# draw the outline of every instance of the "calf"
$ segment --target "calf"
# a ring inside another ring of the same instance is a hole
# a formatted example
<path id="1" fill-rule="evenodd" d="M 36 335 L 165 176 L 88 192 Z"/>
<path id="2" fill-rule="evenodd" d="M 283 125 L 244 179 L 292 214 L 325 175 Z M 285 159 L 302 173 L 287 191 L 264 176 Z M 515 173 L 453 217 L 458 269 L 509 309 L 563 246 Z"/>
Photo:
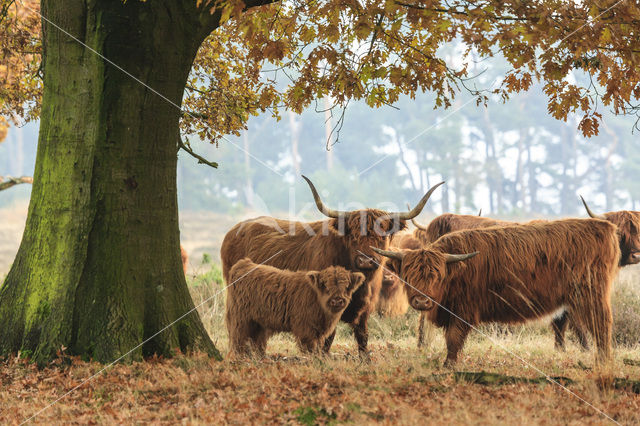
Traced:
<path id="1" fill-rule="evenodd" d="M 343 312 L 350 302 L 353 292 L 360 287 L 365 278 L 362 273 L 350 272 L 341 267 L 331 267 L 318 271 L 291 271 L 278 269 L 271 266 L 254 264 L 248 257 L 237 262 L 229 272 L 230 283 L 227 289 L 226 314 L 226 325 L 229 333 L 231 352 L 235 354 L 247 354 L 251 348 L 261 355 L 264 355 L 268 338 L 276 332 L 290 332 L 296 337 L 301 349 L 307 352 L 317 352 L 327 337 L 333 333 Z"/>
<path id="2" fill-rule="evenodd" d="M 597 360 L 609 359 L 612 321 L 610 298 L 611 285 L 617 273 L 620 254 L 616 226 L 606 221 L 595 219 L 566 219 L 566 220 L 453 232 L 442 237 L 426 248 L 397 252 L 374 249 L 378 253 L 391 258 L 407 287 L 410 305 L 415 309 L 427 312 L 427 320 L 444 329 L 447 348 L 447 365 L 454 364 L 471 328 L 484 322 L 520 323 L 567 309 L 573 319 L 593 334 L 598 350 Z"/>

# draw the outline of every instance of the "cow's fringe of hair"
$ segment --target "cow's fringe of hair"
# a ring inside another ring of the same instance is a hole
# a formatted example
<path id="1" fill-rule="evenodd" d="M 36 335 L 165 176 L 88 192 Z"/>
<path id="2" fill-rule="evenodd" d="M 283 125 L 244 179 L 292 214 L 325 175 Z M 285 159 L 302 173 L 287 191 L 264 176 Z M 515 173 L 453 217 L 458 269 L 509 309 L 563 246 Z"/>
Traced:
<path id="1" fill-rule="evenodd" d="M 620 264 L 623 266 L 629 264 L 628 260 L 632 250 L 640 249 L 640 212 L 628 211 L 617 211 L 615 212 L 604 213 L 604 217 L 618 227 L 618 234 L 620 242 L 621 254 Z"/>

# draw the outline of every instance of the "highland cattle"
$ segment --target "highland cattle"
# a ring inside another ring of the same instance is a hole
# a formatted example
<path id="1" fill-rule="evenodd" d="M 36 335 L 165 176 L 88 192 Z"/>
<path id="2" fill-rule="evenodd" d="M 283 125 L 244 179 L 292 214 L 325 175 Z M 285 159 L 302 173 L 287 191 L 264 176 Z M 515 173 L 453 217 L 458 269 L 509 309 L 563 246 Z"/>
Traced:
<path id="1" fill-rule="evenodd" d="M 479 217 L 481 212 L 478 216 L 450 214 L 443 214 L 433 219 L 428 226 L 424 226 L 412 218 L 412 222 L 416 228 L 413 235 L 425 246 L 436 240 L 442 236 L 452 232 L 461 230 L 486 228 L 494 226 L 502 226 L 515 225 L 520 223 L 483 217 Z M 569 315 L 565 312 L 563 312 L 552 320 L 552 328 L 554 332 L 555 340 L 555 347 L 560 350 L 564 350 L 565 346 L 565 335 L 567 327 L 569 323 L 581 347 L 585 350 L 589 349 L 588 341 L 585 332 L 573 322 L 569 322 Z M 418 335 L 418 347 L 423 347 L 425 343 L 425 313 L 421 312 L 419 320 Z"/>
<path id="2" fill-rule="evenodd" d="M 349 305 L 343 313 L 341 319 L 352 326 L 360 355 L 367 359 L 368 332 L 367 321 L 376 306 L 382 280 L 381 258 L 371 250 L 371 246 L 383 249 L 388 248 L 389 240 L 392 235 L 406 227 L 406 222 L 419 214 L 431 195 L 443 182 L 432 187 L 411 211 L 392 213 L 376 209 L 367 209 L 351 211 L 336 211 L 325 206 L 312 182 L 303 176 L 311 189 L 317 208 L 330 219 L 311 223 L 276 219 L 271 217 L 257 217 L 237 224 L 226 234 L 221 247 L 221 256 L 224 279 L 229 282 L 229 270 L 240 259 L 248 257 L 257 263 L 265 262 L 269 265 L 290 270 L 319 270 L 332 266 L 341 266 L 351 271 L 365 274 L 365 282 L 354 294 Z M 334 333 L 325 340 L 324 350 L 328 353 L 333 340 Z"/>
<path id="3" fill-rule="evenodd" d="M 597 346 L 597 361 L 610 359 L 612 318 L 610 302 L 611 285 L 619 269 L 620 251 L 616 226 L 604 220 L 592 219 L 566 219 L 562 220 L 455 232 L 443 236 L 424 249 L 393 252 L 374 248 L 376 252 L 391 259 L 407 287 L 410 305 L 415 309 L 427 312 L 427 320 L 444 329 L 447 351 L 446 365 L 454 364 L 471 328 L 483 323 L 494 322 L 510 324 L 521 323 L 565 310 L 569 311 L 572 319 L 592 334 Z"/>
<path id="4" fill-rule="evenodd" d="M 260 355 L 264 355 L 269 337 L 278 332 L 291 332 L 297 339 L 300 349 L 306 352 L 318 352 L 327 337 L 334 332 L 341 315 L 350 302 L 353 292 L 360 287 L 365 278 L 362 273 L 348 271 L 341 267 L 329 267 L 320 271 L 295 271 L 281 270 L 271 266 L 254 264 L 250 259 L 246 258 L 236 262 L 229 272 L 230 284 L 227 288 L 226 315 L 225 319 L 229 335 L 231 352 L 235 355 L 246 355 L 252 349 Z"/>

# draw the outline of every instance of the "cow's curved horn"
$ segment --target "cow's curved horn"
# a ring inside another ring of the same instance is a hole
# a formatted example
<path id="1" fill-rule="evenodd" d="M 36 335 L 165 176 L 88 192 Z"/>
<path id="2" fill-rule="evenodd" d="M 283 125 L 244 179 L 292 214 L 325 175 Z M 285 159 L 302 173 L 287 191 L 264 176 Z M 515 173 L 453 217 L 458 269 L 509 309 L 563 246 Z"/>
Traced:
<path id="1" fill-rule="evenodd" d="M 334 218 L 338 218 L 346 213 L 336 210 L 330 209 L 324 205 L 315 187 L 312 183 L 306 176 L 302 175 L 308 184 L 312 192 L 316 205 L 320 212 L 329 217 Z"/>
<path id="2" fill-rule="evenodd" d="M 582 196 L 580 194 L 580 197 L 585 208 L 590 217 L 600 219 L 606 220 L 607 219 L 603 216 L 605 215 L 598 215 L 592 212 L 590 208 L 588 206 L 586 202 Z"/>
<path id="3" fill-rule="evenodd" d="M 422 210 L 426 204 L 426 203 L 434 191 L 440 186 L 445 183 L 444 181 L 435 185 L 431 188 L 429 190 L 418 203 L 413 209 L 408 212 L 402 212 L 398 214 L 399 219 L 403 220 L 407 220 L 412 219 L 419 215 Z"/>
<path id="4" fill-rule="evenodd" d="M 402 261 L 404 257 L 404 253 L 400 252 L 393 251 L 387 250 L 383 250 L 376 247 L 371 246 L 371 249 L 377 253 L 383 256 Z"/>
<path id="5" fill-rule="evenodd" d="M 464 254 L 446 254 L 446 263 L 452 263 L 466 260 L 471 258 L 475 256 L 480 253 L 477 250 L 476 252 Z"/>
<path id="6" fill-rule="evenodd" d="M 411 221 L 416 228 L 427 231 L 426 230 L 427 228 L 426 226 L 421 224 L 414 218 L 412 218 Z M 411 210 L 411 208 L 409 204 L 407 202 L 407 207 L 410 212 Z"/>
<path id="7" fill-rule="evenodd" d="M 478 214 L 479 218 L 481 216 L 482 212 L 482 208 L 480 208 Z"/>

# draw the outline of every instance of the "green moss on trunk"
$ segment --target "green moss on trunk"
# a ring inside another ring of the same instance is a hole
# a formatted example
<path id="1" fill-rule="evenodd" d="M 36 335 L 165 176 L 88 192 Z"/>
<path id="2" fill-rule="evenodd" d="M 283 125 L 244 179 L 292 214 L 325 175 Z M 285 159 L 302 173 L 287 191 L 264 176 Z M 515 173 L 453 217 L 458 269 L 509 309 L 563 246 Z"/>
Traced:
<path id="1" fill-rule="evenodd" d="M 71 0 L 42 0 L 42 14 L 170 100 L 171 104 L 47 23 L 43 27 L 45 87 L 33 190 L 25 232 L 16 260 L 0 292 L 0 355 L 30 350 L 37 362 L 47 362 L 64 345 L 71 352 L 106 363 L 133 351 L 125 359 L 135 359 L 155 353 L 169 356 L 173 350 L 201 350 L 220 357 L 195 311 L 141 346 L 142 342 L 193 309 L 180 261 L 176 179 L 179 108 L 186 80 L 198 47 L 207 33 L 195 6 L 160 0 L 127 3 Z"/>

